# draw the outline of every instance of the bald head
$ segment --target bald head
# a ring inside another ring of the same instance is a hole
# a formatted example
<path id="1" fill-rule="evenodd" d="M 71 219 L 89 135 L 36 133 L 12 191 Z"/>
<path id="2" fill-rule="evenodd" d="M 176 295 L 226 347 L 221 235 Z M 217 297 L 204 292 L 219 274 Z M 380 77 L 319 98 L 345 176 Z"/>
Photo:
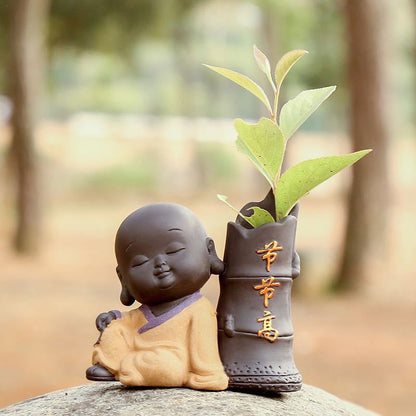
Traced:
<path id="1" fill-rule="evenodd" d="M 124 220 L 117 231 L 115 246 L 116 257 L 119 262 L 132 245 L 140 241 L 145 242 L 149 245 L 153 245 L 157 244 L 158 236 L 162 236 L 166 233 L 182 233 L 192 238 L 195 243 L 200 242 L 205 246 L 206 233 L 201 223 L 195 215 L 187 208 L 178 204 L 166 203 L 158 203 L 145 206 L 135 211 Z"/>
<path id="2" fill-rule="evenodd" d="M 118 264 L 117 273 L 122 285 L 121 300 L 123 304 L 130 305 L 135 300 L 150 305 L 154 305 L 179 299 L 189 295 L 200 289 L 208 279 L 211 273 L 219 273 L 223 267 L 215 252 L 215 248 L 213 240 L 207 236 L 201 223 L 189 209 L 176 204 L 161 203 L 146 206 L 137 210 L 131 214 L 122 222 L 116 235 L 115 250 Z"/>

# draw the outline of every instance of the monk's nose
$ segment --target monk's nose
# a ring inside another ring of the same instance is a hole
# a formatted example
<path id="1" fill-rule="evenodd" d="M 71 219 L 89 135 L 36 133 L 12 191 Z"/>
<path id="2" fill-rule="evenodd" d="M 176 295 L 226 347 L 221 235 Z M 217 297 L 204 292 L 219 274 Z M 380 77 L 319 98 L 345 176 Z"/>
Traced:
<path id="1" fill-rule="evenodd" d="M 162 267 L 162 266 L 167 264 L 165 259 L 164 256 L 160 255 L 159 255 L 155 257 L 154 263 L 155 267 Z"/>

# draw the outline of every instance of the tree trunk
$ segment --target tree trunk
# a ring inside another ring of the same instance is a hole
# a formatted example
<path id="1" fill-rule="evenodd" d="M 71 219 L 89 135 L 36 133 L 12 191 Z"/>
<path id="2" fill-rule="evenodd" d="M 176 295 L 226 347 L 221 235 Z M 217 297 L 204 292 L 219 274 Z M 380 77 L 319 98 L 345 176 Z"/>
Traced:
<path id="1" fill-rule="evenodd" d="M 390 197 L 388 175 L 389 108 L 388 94 L 389 90 L 389 77 L 385 70 L 388 66 L 388 23 L 389 13 L 387 0 L 346 0 L 347 39 L 349 51 L 349 73 L 351 108 L 350 127 L 354 150 L 373 148 L 373 152 L 362 161 L 353 166 L 353 179 L 349 203 L 345 245 L 340 272 L 335 287 L 341 290 L 368 292 L 370 285 L 380 285 L 387 276 L 388 256 L 387 242 L 389 225 L 389 203 Z"/>
<path id="2" fill-rule="evenodd" d="M 9 35 L 11 99 L 13 104 L 11 153 L 17 191 L 17 225 L 14 240 L 16 251 L 24 253 L 35 251 L 38 245 L 40 214 L 39 204 L 38 163 L 35 150 L 34 139 L 34 130 L 38 114 L 44 64 L 44 52 L 43 47 L 47 16 L 50 0 L 15 0 L 10 4 Z"/>

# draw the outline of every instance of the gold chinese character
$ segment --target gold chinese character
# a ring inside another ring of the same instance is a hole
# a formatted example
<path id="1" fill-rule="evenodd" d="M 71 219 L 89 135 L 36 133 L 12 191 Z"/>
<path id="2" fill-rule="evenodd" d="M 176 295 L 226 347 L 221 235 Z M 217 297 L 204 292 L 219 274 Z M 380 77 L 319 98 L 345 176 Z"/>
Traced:
<path id="1" fill-rule="evenodd" d="M 263 323 L 263 327 L 262 329 L 258 331 L 258 337 L 262 337 L 269 341 L 269 342 L 273 342 L 277 339 L 279 334 L 277 330 L 276 329 L 272 327 L 272 319 L 275 319 L 275 316 L 271 315 L 271 311 L 264 311 L 264 317 L 262 318 L 257 319 L 258 322 L 262 322 Z"/>
<path id="2" fill-rule="evenodd" d="M 264 296 L 264 306 L 267 308 L 269 304 L 269 299 L 271 299 L 274 295 L 274 288 L 272 287 L 276 287 L 280 286 L 280 283 L 276 282 L 274 282 L 274 277 L 271 277 L 266 279 L 262 279 L 262 283 L 261 285 L 253 286 L 254 290 L 259 290 L 259 295 Z"/>
<path id="3" fill-rule="evenodd" d="M 273 262 L 277 259 L 277 251 L 282 251 L 283 249 L 282 247 L 277 244 L 279 243 L 275 240 L 267 244 L 265 244 L 264 249 L 258 250 L 255 252 L 258 254 L 263 254 L 262 259 L 267 261 L 266 271 L 270 272 L 270 267 Z"/>

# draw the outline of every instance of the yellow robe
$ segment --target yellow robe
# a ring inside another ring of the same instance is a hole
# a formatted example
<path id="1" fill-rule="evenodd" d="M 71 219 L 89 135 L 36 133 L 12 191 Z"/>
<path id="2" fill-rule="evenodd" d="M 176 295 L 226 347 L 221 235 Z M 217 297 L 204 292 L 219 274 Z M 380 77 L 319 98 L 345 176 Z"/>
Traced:
<path id="1" fill-rule="evenodd" d="M 110 371 L 122 383 L 129 386 L 143 386 L 174 387 L 185 386 L 196 389 L 211 390 L 225 390 L 228 385 L 228 380 L 219 357 L 217 341 L 217 323 L 215 310 L 206 298 L 201 297 L 183 310 L 159 325 L 139 334 L 138 330 L 148 323 L 144 314 L 139 308 L 122 314 L 121 318 L 112 321 L 102 334 L 101 341 L 94 346 L 93 359 L 93 364 L 99 363 Z"/>

